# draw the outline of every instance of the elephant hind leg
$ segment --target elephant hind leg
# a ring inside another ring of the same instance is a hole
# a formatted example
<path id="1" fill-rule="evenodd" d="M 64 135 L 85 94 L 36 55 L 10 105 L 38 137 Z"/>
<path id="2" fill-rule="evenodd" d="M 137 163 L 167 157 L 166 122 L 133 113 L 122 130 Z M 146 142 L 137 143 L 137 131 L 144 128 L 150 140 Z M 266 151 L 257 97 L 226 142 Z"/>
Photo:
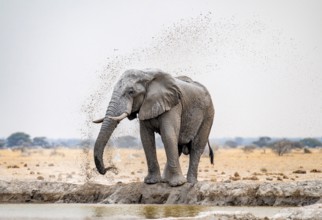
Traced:
<path id="1" fill-rule="evenodd" d="M 199 144 L 195 144 L 198 146 L 194 146 L 192 150 L 191 150 L 189 163 L 189 167 L 187 175 L 187 181 L 190 183 L 195 183 L 199 180 L 197 180 L 198 173 L 198 169 L 200 158 L 203 152 L 203 151 L 199 146 Z M 204 142 L 200 143 L 201 144 Z"/>
<path id="2" fill-rule="evenodd" d="M 205 147 L 207 144 L 212 124 L 212 120 L 209 121 L 204 121 L 199 130 L 198 133 L 192 142 L 192 144 L 190 150 L 190 154 L 189 167 L 187 175 L 187 181 L 190 183 L 197 183 L 198 169 L 200 158 L 201 156 L 204 151 Z"/>

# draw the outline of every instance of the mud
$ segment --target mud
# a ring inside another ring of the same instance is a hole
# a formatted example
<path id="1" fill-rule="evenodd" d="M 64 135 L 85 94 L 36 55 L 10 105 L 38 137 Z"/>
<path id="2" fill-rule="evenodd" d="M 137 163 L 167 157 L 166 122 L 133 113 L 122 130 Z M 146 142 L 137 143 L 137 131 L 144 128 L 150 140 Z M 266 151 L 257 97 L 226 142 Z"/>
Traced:
<path id="1" fill-rule="evenodd" d="M 17 181 L 12 182 L 0 181 L 0 203 L 94 203 L 117 204 L 182 204 L 205 205 L 228 206 L 300 206 L 314 204 L 321 200 L 322 194 L 322 180 L 288 183 L 258 183 L 236 182 L 227 183 L 221 182 L 216 183 L 208 182 L 200 182 L 194 185 L 186 184 L 180 187 L 172 187 L 164 183 L 149 185 L 142 183 L 136 183 L 109 185 L 104 185 L 89 183 L 82 185 L 67 183 L 36 181 L 27 182 Z"/>

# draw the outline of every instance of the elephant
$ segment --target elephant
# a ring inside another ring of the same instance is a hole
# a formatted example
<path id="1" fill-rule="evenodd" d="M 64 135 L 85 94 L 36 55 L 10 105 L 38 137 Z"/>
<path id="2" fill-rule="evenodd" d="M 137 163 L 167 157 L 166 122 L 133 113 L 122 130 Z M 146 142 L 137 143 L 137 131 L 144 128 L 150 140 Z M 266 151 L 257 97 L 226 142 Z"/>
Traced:
<path id="1" fill-rule="evenodd" d="M 125 118 L 132 120 L 138 117 L 139 121 L 141 142 L 145 153 L 148 169 L 148 173 L 143 182 L 149 184 L 154 184 L 160 182 L 166 182 L 171 186 L 180 186 L 187 182 L 192 183 L 196 183 L 200 158 L 207 144 L 214 117 L 215 112 L 211 97 L 206 88 L 201 84 L 186 76 L 173 77 L 169 74 L 158 69 L 145 69 L 141 70 L 131 69 L 124 72 L 116 84 L 113 91 L 105 116 L 92 122 L 97 123 L 102 123 L 99 133 L 94 146 L 94 159 L 96 167 L 99 173 L 103 175 L 110 169 L 104 167 L 103 158 L 104 149 L 111 135 L 119 122 Z M 155 141 L 155 133 L 159 133 L 165 149 L 167 161 L 161 178 L 159 164 L 157 159 Z M 179 158 L 182 153 L 189 155 L 189 166 L 186 178 L 183 176 L 179 162 Z M 213 164 L 213 153 L 209 145 L 211 161 Z"/>

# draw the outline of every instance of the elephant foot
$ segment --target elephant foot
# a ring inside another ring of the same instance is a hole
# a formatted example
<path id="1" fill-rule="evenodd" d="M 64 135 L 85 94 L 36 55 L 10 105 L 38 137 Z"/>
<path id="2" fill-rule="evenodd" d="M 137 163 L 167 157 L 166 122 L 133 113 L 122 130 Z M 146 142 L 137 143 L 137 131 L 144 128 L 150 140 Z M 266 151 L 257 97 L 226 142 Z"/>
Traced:
<path id="1" fill-rule="evenodd" d="M 170 186 L 174 187 L 176 186 L 180 186 L 186 183 L 187 182 L 186 178 L 181 174 L 177 174 L 179 175 L 174 175 L 169 178 L 167 182 L 168 182 Z"/>
<path id="2" fill-rule="evenodd" d="M 169 167 L 167 163 L 163 172 L 162 178 L 162 182 L 167 183 L 171 186 L 178 186 L 182 185 L 187 182 L 186 178 L 182 175 L 181 170 L 174 170 Z"/>
<path id="3" fill-rule="evenodd" d="M 161 182 L 161 178 L 160 174 L 147 174 L 149 175 L 145 177 L 144 182 L 147 184 L 155 184 Z"/>
<path id="4" fill-rule="evenodd" d="M 188 176 L 187 178 L 187 182 L 193 184 L 197 183 L 198 181 L 196 177 L 192 176 Z"/>

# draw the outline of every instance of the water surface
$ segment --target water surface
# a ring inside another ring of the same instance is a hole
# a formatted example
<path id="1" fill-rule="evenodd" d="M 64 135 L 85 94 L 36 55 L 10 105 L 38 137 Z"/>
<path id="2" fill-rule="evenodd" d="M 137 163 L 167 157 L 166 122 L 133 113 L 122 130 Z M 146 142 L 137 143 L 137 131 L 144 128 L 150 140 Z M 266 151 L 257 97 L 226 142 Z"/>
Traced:
<path id="1" fill-rule="evenodd" d="M 94 204 L 0 204 L 0 219 L 143 219 L 153 219 L 173 217 L 193 217 L 207 213 L 216 211 L 221 212 L 230 212 L 241 211 L 250 212 L 257 217 L 271 217 L 283 208 L 286 207 L 226 207 L 208 206 L 186 205 L 116 205 Z"/>

